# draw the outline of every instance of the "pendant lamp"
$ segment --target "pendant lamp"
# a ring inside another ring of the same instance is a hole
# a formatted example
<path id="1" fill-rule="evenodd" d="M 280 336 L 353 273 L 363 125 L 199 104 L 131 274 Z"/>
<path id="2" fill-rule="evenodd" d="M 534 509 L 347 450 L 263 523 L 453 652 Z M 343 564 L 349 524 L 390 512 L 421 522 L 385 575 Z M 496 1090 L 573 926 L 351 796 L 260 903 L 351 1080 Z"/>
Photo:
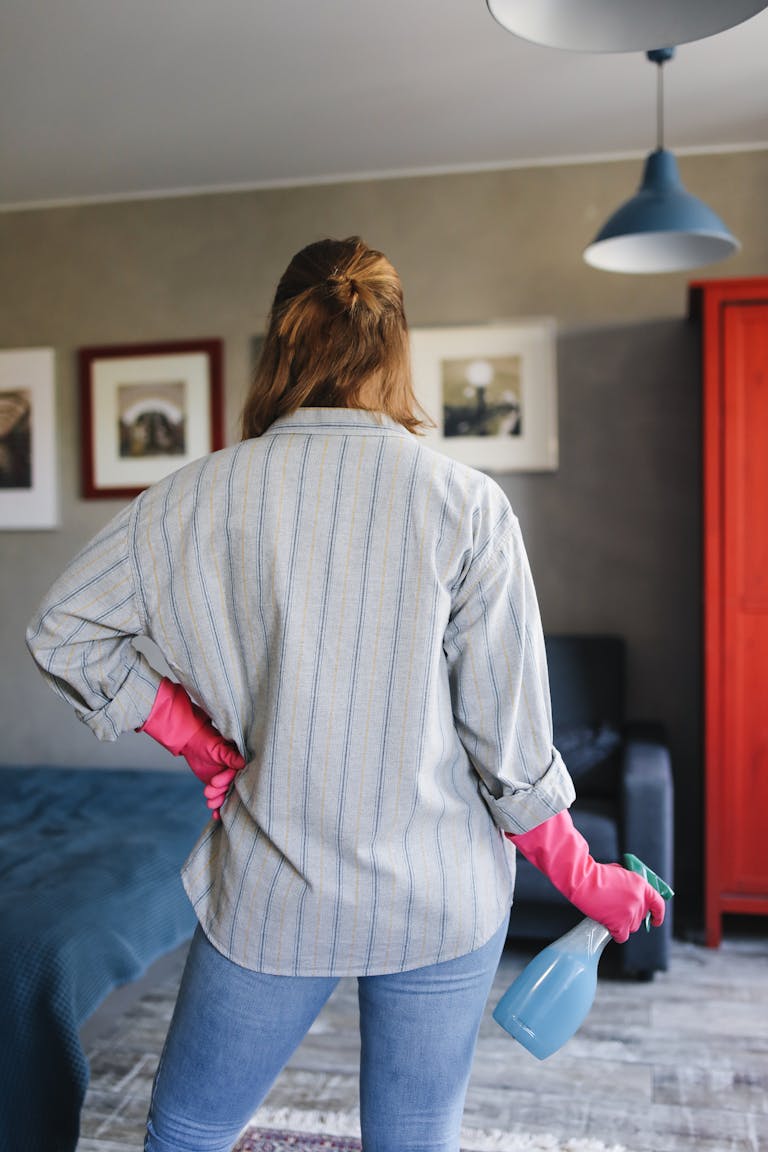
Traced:
<path id="1" fill-rule="evenodd" d="M 715 213 L 699 199 L 687 192 L 681 183 L 675 157 L 663 147 L 663 64 L 674 56 L 674 47 L 649 51 L 646 57 L 658 66 L 657 95 L 657 148 L 646 159 L 642 180 L 638 192 L 612 215 L 583 254 L 586 263 L 602 270 L 633 274 L 647 274 L 679 271 L 699 267 L 725 258 L 741 246 Z"/>
<path id="2" fill-rule="evenodd" d="M 486 0 L 490 12 L 502 26 L 523 39 L 550 47 L 585 52 L 615 52 L 646 51 L 659 44 L 681 44 L 711 36 L 743 22 L 768 7 L 768 0 Z"/>

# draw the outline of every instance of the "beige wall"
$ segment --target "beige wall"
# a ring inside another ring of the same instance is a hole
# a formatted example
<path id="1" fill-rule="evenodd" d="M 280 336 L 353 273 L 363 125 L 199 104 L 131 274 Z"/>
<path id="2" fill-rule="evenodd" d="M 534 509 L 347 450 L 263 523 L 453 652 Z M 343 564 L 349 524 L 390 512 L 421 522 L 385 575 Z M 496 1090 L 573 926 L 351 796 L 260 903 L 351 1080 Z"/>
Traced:
<path id="1" fill-rule="evenodd" d="M 83 206 L 0 214 L 0 347 L 49 346 L 56 348 L 62 519 L 59 532 L 0 533 L 2 586 L 0 731 L 2 761 L 155 765 L 167 763 L 142 737 L 128 736 L 116 746 L 101 747 L 43 686 L 22 645 L 24 624 L 63 563 L 120 507 L 113 502 L 83 501 L 79 494 L 80 444 L 75 352 L 82 345 L 218 336 L 224 339 L 228 439 L 233 440 L 249 371 L 251 338 L 261 330 L 276 281 L 294 250 L 323 235 L 359 234 L 389 255 L 402 275 L 412 325 L 466 323 L 539 315 L 553 315 L 559 324 L 561 468 L 553 475 L 501 478 L 523 521 L 548 631 L 621 631 L 630 641 L 630 709 L 663 718 L 670 727 L 681 781 L 700 803 L 698 663 L 699 539 L 699 401 L 695 334 L 686 323 L 686 275 L 622 277 L 589 269 L 580 253 L 603 221 L 638 185 L 640 161 L 517 170 Z M 743 243 L 742 252 L 704 276 L 764 276 L 768 270 L 768 151 L 680 159 L 684 183 L 719 212 Z M 698 831 L 690 833 L 691 876 L 697 874 Z"/>
<path id="2" fill-rule="evenodd" d="M 686 275 L 634 277 L 602 273 L 583 265 L 581 252 L 605 217 L 635 189 L 642 165 L 634 162 L 539 168 L 72 207 L 0 214 L 0 347 L 47 345 L 56 347 L 63 458 L 64 530 L 86 532 L 103 518 L 103 507 L 77 501 L 78 435 L 74 353 L 78 345 L 216 335 L 226 340 L 228 432 L 233 437 L 249 368 L 249 339 L 262 328 L 276 280 L 296 248 L 322 235 L 360 234 L 389 255 L 402 274 L 411 324 L 468 323 L 542 314 L 554 316 L 562 328 L 601 326 L 685 315 Z M 739 276 L 764 273 L 768 267 L 768 226 L 765 209 L 768 186 L 768 151 L 680 159 L 681 172 L 690 190 L 702 195 L 742 240 L 742 251 L 704 275 Z"/>

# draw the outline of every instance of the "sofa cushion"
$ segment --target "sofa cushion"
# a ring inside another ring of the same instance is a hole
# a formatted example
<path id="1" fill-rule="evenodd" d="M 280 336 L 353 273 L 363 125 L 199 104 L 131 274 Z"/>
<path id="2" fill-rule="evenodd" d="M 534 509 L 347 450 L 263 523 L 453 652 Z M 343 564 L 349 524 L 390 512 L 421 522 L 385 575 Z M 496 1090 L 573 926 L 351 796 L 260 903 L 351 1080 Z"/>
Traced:
<path id="1" fill-rule="evenodd" d="M 618 778 L 619 764 L 619 750 L 623 739 L 619 731 L 614 725 L 602 724 L 597 726 L 579 725 L 555 731 L 555 744 L 562 757 L 575 784 L 577 796 L 615 795 Z"/>
<path id="2" fill-rule="evenodd" d="M 577 829 L 584 837 L 589 845 L 591 854 L 598 862 L 620 862 L 619 830 L 616 819 L 615 807 L 611 802 L 590 800 L 580 805 L 578 798 L 571 810 L 572 819 Z"/>

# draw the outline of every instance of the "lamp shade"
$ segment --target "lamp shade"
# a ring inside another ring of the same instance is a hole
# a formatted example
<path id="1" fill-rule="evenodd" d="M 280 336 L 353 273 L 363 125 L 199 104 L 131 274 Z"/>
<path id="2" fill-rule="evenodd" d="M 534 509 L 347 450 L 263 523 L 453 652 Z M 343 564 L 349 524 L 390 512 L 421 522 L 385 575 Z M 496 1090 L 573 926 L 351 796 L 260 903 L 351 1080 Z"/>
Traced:
<path id="1" fill-rule="evenodd" d="M 741 23 L 768 7 L 768 0 L 486 0 L 490 12 L 501 25 L 521 38 L 549 47 L 586 52 L 617 52 L 644 51 L 662 44 L 680 44 L 705 38 Z"/>
<path id="2" fill-rule="evenodd" d="M 723 259 L 741 246 L 715 213 L 703 202 L 686 191 L 681 182 L 675 157 L 670 151 L 660 148 L 650 154 L 646 160 L 642 181 L 637 193 L 611 216 L 584 253 L 584 260 L 593 267 L 611 271 L 635 274 L 670 272 L 694 268 Z"/>

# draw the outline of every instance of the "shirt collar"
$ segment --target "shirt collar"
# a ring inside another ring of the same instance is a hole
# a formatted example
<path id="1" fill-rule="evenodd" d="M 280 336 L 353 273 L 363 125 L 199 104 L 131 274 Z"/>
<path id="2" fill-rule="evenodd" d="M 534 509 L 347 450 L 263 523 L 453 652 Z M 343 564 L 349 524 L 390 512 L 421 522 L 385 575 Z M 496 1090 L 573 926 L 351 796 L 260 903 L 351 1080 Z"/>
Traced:
<path id="1" fill-rule="evenodd" d="M 387 414 L 354 408 L 328 407 L 302 407 L 290 414 L 276 419 L 265 431 L 263 435 L 280 433 L 317 430 L 330 432 L 374 434 L 383 432 L 408 435 L 407 430 Z"/>

